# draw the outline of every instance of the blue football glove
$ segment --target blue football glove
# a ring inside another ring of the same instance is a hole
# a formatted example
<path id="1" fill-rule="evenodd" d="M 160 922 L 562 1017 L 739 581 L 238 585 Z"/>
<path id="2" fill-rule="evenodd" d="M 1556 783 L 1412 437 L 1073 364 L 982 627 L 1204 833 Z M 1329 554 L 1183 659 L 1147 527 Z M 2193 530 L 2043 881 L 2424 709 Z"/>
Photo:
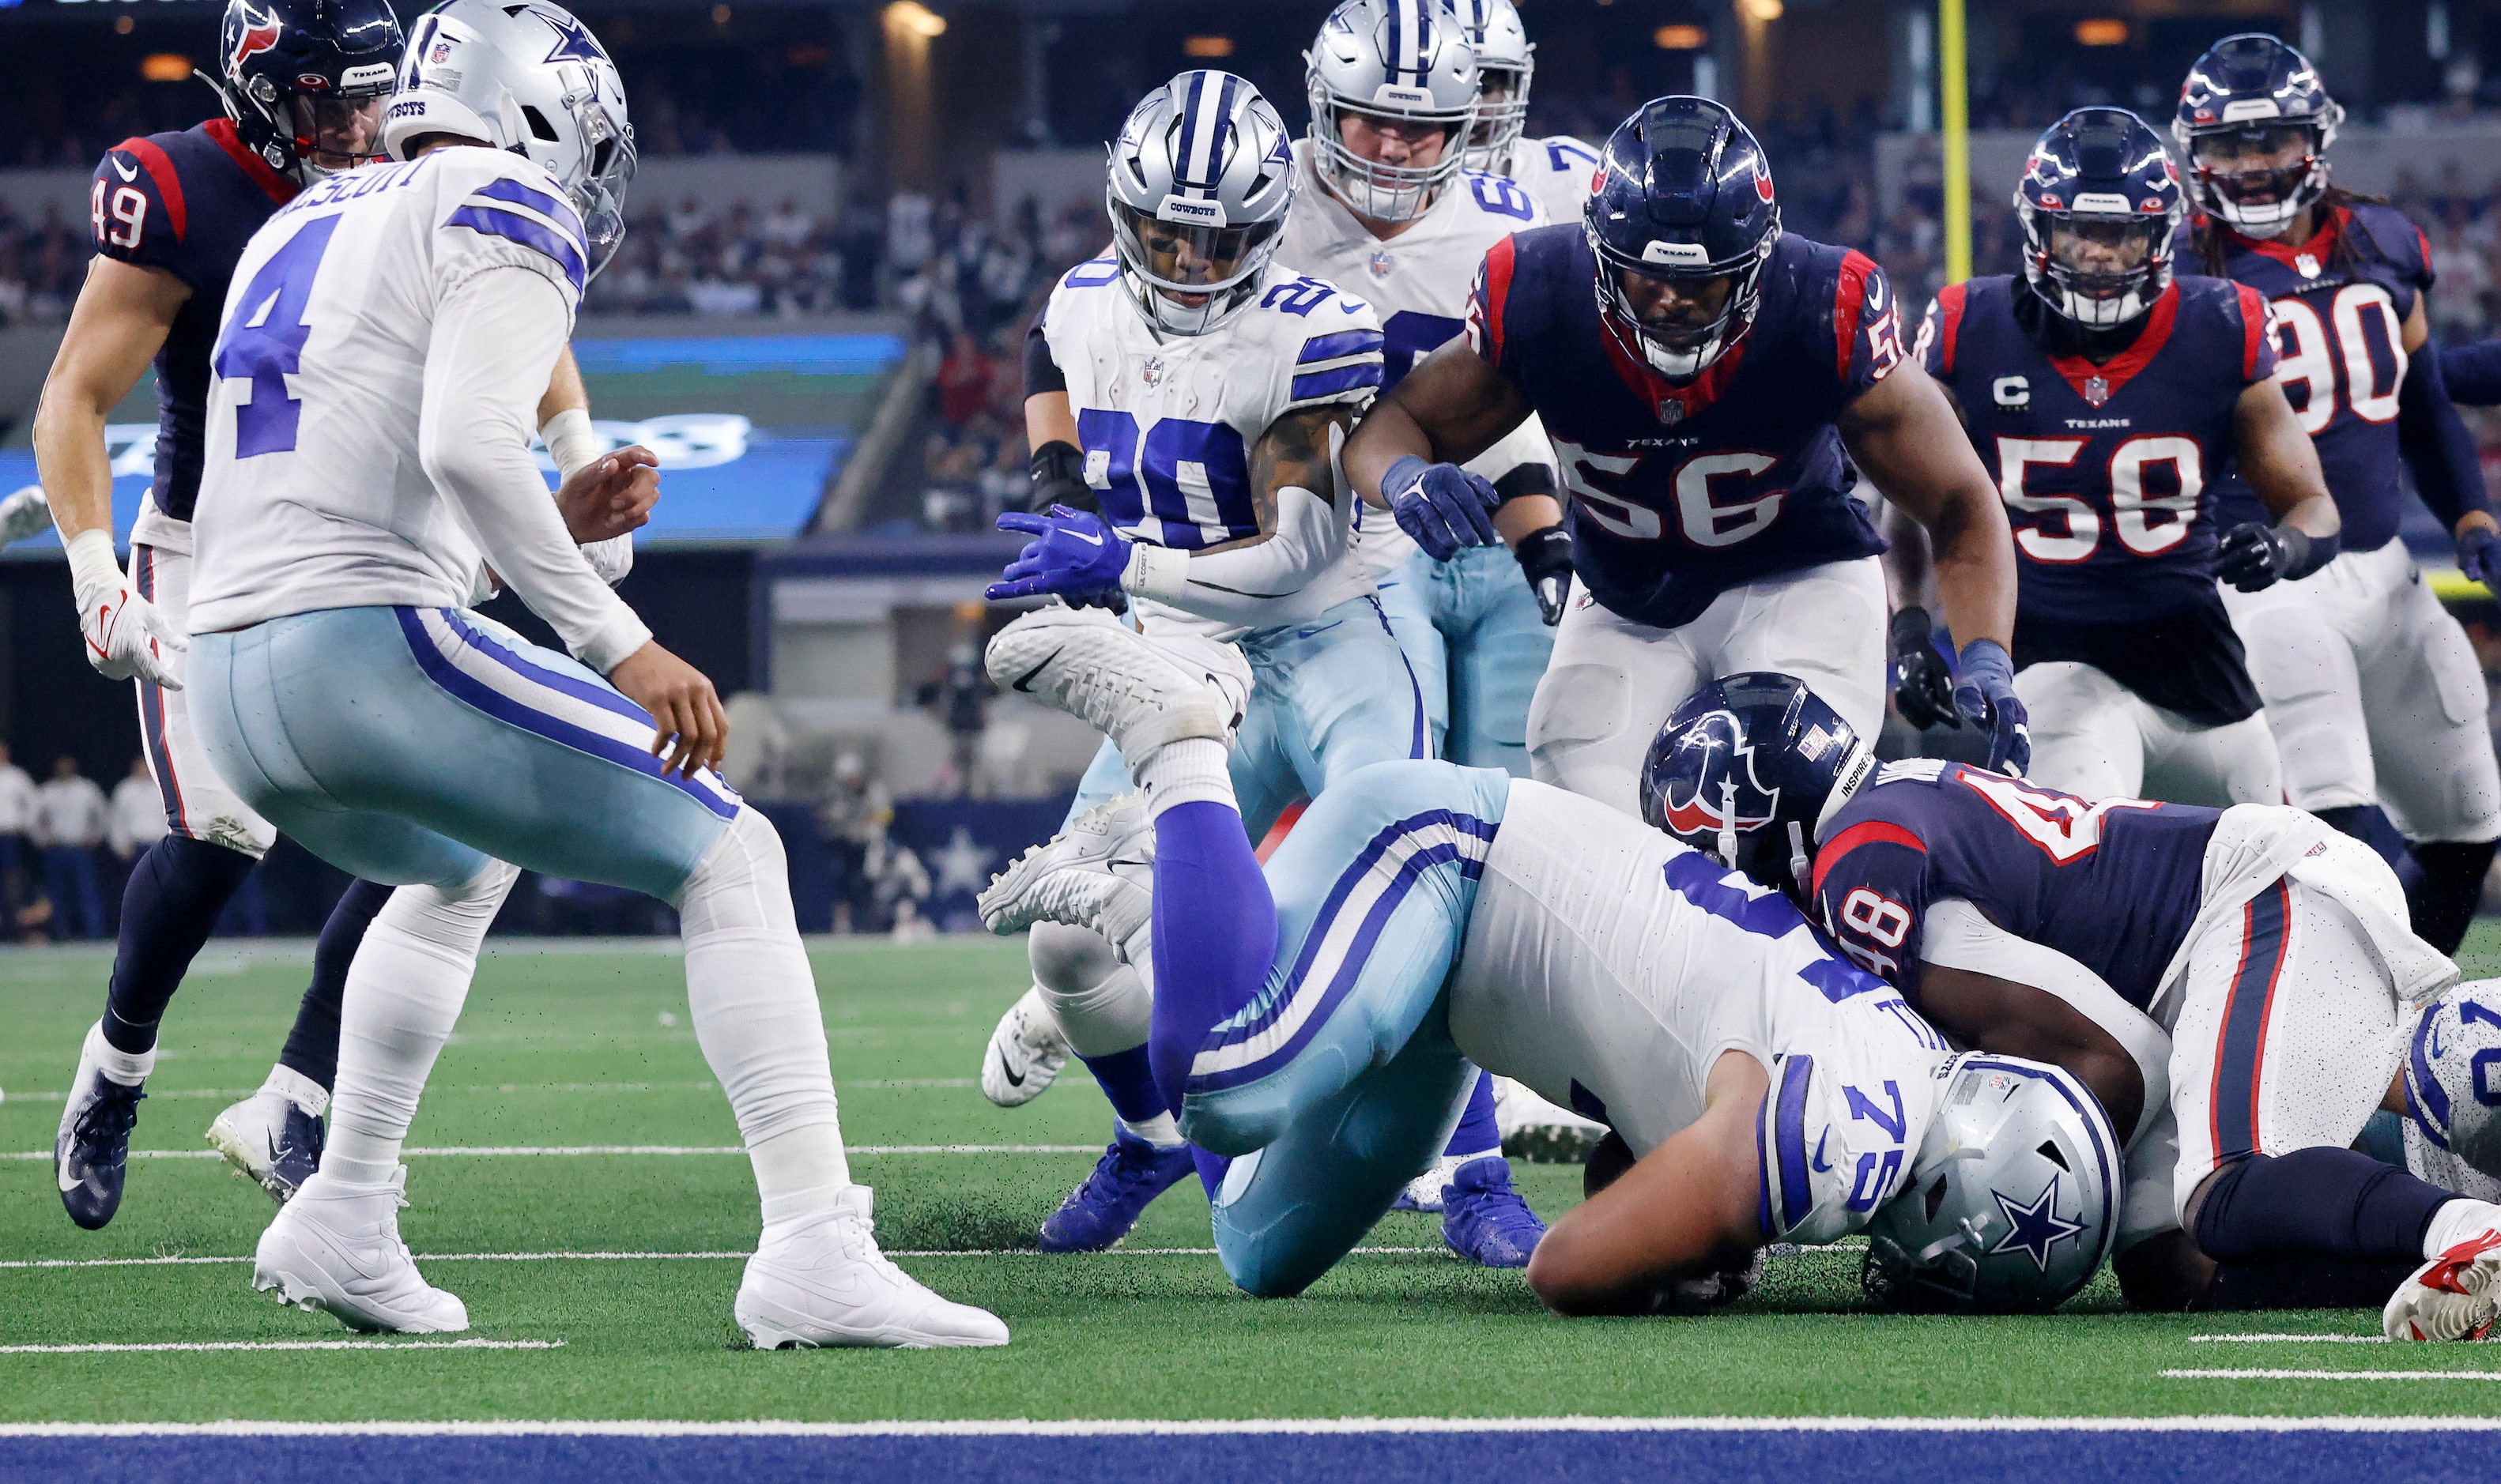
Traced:
<path id="1" fill-rule="evenodd" d="M 2015 693 L 2012 661 L 2005 648 L 1992 640 L 1979 639 L 1964 646 L 1959 657 L 1959 678 L 1953 693 L 1954 708 L 1963 721 L 1990 734 L 1987 768 L 2019 777 L 2028 768 L 2031 752 L 2027 710 Z"/>
<path id="2" fill-rule="evenodd" d="M 986 587 L 984 596 L 994 601 L 1057 595 L 1077 607 L 1099 605 L 1117 608 L 1113 600 L 1123 598 L 1119 584 L 1129 557 L 1129 543 L 1099 515 L 1054 505 L 1045 515 L 1009 511 L 997 516 L 997 528 L 1034 537 L 1002 574 L 1003 579 Z"/>
<path id="3" fill-rule="evenodd" d="M 1429 555 L 1439 562 L 1451 559 L 1463 546 L 1495 545 L 1500 540 L 1490 516 L 1501 498 L 1488 480 L 1451 464 L 1432 464 L 1411 453 L 1392 463 L 1382 482 L 1383 494 L 1388 499 L 1395 521 Z"/>
<path id="4" fill-rule="evenodd" d="M 2497 594 L 2501 594 L 2501 534 L 2489 527 L 2475 525 L 2456 537 L 2457 559 L 2461 573 L 2470 579 L 2482 583 Z"/>

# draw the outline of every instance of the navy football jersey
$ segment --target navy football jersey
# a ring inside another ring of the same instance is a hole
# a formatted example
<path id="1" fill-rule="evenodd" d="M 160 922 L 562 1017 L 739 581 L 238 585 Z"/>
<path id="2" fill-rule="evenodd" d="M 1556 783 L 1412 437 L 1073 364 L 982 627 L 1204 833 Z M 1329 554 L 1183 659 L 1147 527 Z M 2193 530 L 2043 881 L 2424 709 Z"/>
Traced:
<path id="1" fill-rule="evenodd" d="M 1487 251 L 1469 308 L 1468 332 L 1475 350 L 1512 381 L 1544 421 L 1567 491 L 1575 571 L 1595 600 L 1621 617 L 1658 626 L 1679 626 L 1700 615 L 1722 591 L 1759 578 L 1884 550 L 1865 509 L 1848 492 L 1853 480 L 1833 419 L 1901 361 L 1897 310 L 1882 269 L 1859 253 L 1784 235 L 1762 270 L 1760 305 L 1750 332 L 1686 386 L 1669 383 L 1604 324 L 1593 294 L 1596 263 L 1578 224 L 1517 232 Z"/>
<path id="2" fill-rule="evenodd" d="M 189 129 L 126 140 L 109 150 L 95 171 L 89 199 L 94 252 L 108 257 L 171 273 L 190 289 L 154 362 L 160 407 L 151 499 L 164 515 L 186 522 L 192 514 L 202 470 L 211 359 L 233 270 L 251 235 L 297 188 L 239 143 L 231 121 L 219 118 Z"/>
<path id="3" fill-rule="evenodd" d="M 2401 329 L 2432 280 L 2426 241 L 2419 229 L 2393 208 L 2364 203 L 2327 210 L 2319 230 L 2298 247 L 2242 237 L 2216 222 L 2223 237 L 2228 276 L 2264 295 L 2271 302 L 2280 359 L 2276 374 L 2305 431 L 2312 435 L 2342 519 L 2341 547 L 2348 551 L 2375 550 L 2395 537 L 2401 519 L 2398 429 L 2400 392 L 2409 365 Z M 2252 493 L 2235 478 L 2220 490 L 2218 517 L 2226 525 L 2267 518 Z M 2351 271 L 2336 267 L 2334 248 L 2340 237 L 2352 247 L 2359 263 Z M 2184 262 L 2198 261 L 2183 232 Z"/>
<path id="4" fill-rule="evenodd" d="M 2202 906 L 2202 861 L 2221 812 L 2216 809 L 2124 799 L 2091 802 L 1982 769 L 1934 759 L 1915 759 L 1887 765 L 1829 821 L 1813 868 L 1813 912 L 1852 960 L 1897 986 L 1917 1007 L 1925 913 L 1935 901 L 1966 900 L 2005 932 L 2067 954 L 2097 973 L 2135 1007 L 2147 1008 L 2160 986 L 2158 977 L 2186 937 Z"/>

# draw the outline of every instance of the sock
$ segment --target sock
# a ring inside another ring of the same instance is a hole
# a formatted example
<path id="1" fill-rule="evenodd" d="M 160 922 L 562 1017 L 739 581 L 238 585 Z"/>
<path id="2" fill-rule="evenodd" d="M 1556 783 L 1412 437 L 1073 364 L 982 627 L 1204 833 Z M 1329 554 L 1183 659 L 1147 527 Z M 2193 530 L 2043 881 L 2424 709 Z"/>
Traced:
<path id="1" fill-rule="evenodd" d="M 2418 870 L 2406 874 L 2407 897 L 2414 932 L 2445 954 L 2454 954 L 2472 923 L 2483 897 L 2487 874 L 2495 852 L 2496 841 L 2469 842 L 2418 842 L 2409 847 Z"/>
<path id="2" fill-rule="evenodd" d="M 1211 1203 L 1217 1200 L 1230 1165 L 1230 1160 L 1192 1144 L 1191 1151 L 1194 1167 Z"/>
<path id="3" fill-rule="evenodd" d="M 199 949 L 211 935 L 220 912 L 257 862 L 243 852 L 171 834 L 154 842 L 135 866 L 124 892 L 117 953 L 103 1024 L 106 1040 L 119 1050 L 136 1053 L 153 1048 L 161 1016 Z"/>
<path id="4" fill-rule="evenodd" d="M 474 974 L 477 950 L 517 874 L 510 865 L 495 861 L 455 892 L 423 885 L 399 889 L 374 919 L 350 968 L 343 999 L 338 1078 L 321 1168 L 322 1174 L 350 1185 L 380 1185 L 390 1181 L 432 1067 L 457 1019 Z"/>
<path id="5" fill-rule="evenodd" d="M 692 1023 L 708 1064 L 726 1094 L 753 1162 L 768 1225 L 821 1212 L 850 1181 L 818 999 L 790 901 L 785 856 L 778 836 L 762 815 L 743 807 L 678 893 Z"/>
<path id="6" fill-rule="evenodd" d="M 852 1182 L 838 1123 L 816 1123 L 789 1128 L 750 1145 L 749 1151 L 759 1193 L 763 1225 L 767 1229 L 822 1215 L 835 1208 L 836 1197 Z"/>
<path id="7" fill-rule="evenodd" d="M 2217 1261 L 2263 1261 L 2303 1254 L 2365 1261 L 2419 1260 L 2427 1227 L 2442 1204 L 2454 1199 L 2450 1193 L 2353 1150 L 2321 1146 L 2302 1149 L 2282 1156 L 2249 1155 L 2212 1177 L 2196 1218 L 2193 1236 L 2199 1248 Z"/>
<path id="8" fill-rule="evenodd" d="M 281 1096 L 312 1116 L 320 1117 L 326 1113 L 332 1097 L 327 1089 L 295 1070 L 281 1063 L 272 1067 L 259 1091 Z"/>
<path id="9" fill-rule="evenodd" d="M 2379 1308 L 2416 1269 L 2413 1261 L 2372 1262 L 2303 1255 L 2257 1263 L 2231 1261 L 2218 1264 L 2215 1278 L 2201 1307 L 2221 1312 L 2298 1308 Z"/>
<path id="10" fill-rule="evenodd" d="M 156 1054 L 152 1044 L 143 1051 L 129 1052 L 114 1046 L 108 1039 L 104 1023 L 100 1020 L 91 1030 L 82 1049 L 83 1059 L 91 1057 L 99 1071 L 109 1079 L 124 1086 L 140 1086 L 151 1075 Z"/>
<path id="11" fill-rule="evenodd" d="M 1169 743 L 1149 755 L 1134 771 L 1138 785 L 1148 794 L 1150 816 L 1159 822 L 1168 809 L 1193 803 L 1214 803 L 1238 815 L 1234 831 L 1241 833 L 1237 803 L 1227 761 L 1229 747 L 1221 739 L 1192 738 Z"/>
<path id="12" fill-rule="evenodd" d="M 1180 1109 L 1191 1064 L 1213 1029 L 1250 1003 L 1265 983 L 1277 944 L 1275 905 L 1236 809 L 1223 803 L 1203 800 L 1157 807 L 1152 930 L 1154 998 L 1150 1044 L 1153 1074 L 1167 1108 Z M 1153 754 L 1158 759 L 1191 743 L 1174 743 Z"/>
<path id="13" fill-rule="evenodd" d="M 1165 1097 L 1156 1085 L 1147 1045 L 1141 1044 L 1108 1056 L 1083 1057 L 1124 1127 L 1161 1147 L 1183 1143 Z"/>
<path id="14" fill-rule="evenodd" d="M 1116 1117 L 1116 1126 L 1130 1137 L 1144 1140 L 1159 1150 L 1167 1150 L 1182 1146 L 1186 1140 L 1179 1134 L 1177 1120 L 1168 1111 L 1143 1121 L 1133 1122 L 1125 1118 Z"/>
<path id="15" fill-rule="evenodd" d="M 1495 1112 L 1491 1074 L 1481 1072 L 1460 1120 L 1444 1151 L 1445 1157 L 1464 1162 L 1488 1155 L 1498 1155 L 1501 1150 L 1501 1139 Z"/>
<path id="16" fill-rule="evenodd" d="M 374 916 L 389 899 L 393 888 L 361 880 L 352 880 L 326 919 L 317 942 L 313 974 L 279 1062 L 325 1091 L 335 1083 L 340 1027 L 340 1007 L 349 969 Z"/>
<path id="17" fill-rule="evenodd" d="M 2421 1248 L 2422 1259 L 2428 1262 L 2476 1232 L 2501 1223 L 2501 1205 L 2464 1198 L 2451 1200 L 2437 1210 L 2425 1227 Z"/>

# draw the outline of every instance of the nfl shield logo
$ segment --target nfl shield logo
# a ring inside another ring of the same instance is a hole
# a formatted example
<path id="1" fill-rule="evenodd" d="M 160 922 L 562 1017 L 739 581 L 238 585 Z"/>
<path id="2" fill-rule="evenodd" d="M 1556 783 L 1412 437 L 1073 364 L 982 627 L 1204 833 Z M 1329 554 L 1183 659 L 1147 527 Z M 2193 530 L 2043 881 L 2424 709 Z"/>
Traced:
<path id="1" fill-rule="evenodd" d="M 1141 372 L 1141 379 L 1147 386 L 1150 388 L 1159 385 L 1164 376 L 1164 365 L 1158 357 L 1144 363 Z"/>
<path id="2" fill-rule="evenodd" d="M 439 65 L 447 61 L 450 53 L 450 43 L 446 40 L 438 40 L 432 48 L 428 57 L 430 63 Z"/>
<path id="3" fill-rule="evenodd" d="M 1384 249 L 1377 251 L 1370 257 L 1368 266 L 1371 274 L 1378 279 L 1385 279 L 1392 273 L 1394 265 L 1390 254 Z"/>
<path id="4" fill-rule="evenodd" d="M 2084 388 L 2084 397 L 2089 406 L 2099 408 L 2107 402 L 2111 394 L 2110 386 L 2106 379 L 2098 375 L 2087 379 Z"/>
<path id="5" fill-rule="evenodd" d="M 2321 264 L 2315 254 L 2304 252 L 2296 255 L 2295 266 L 2305 279 L 2314 279 L 2319 276 L 2321 269 Z"/>
<path id="6" fill-rule="evenodd" d="M 1678 425 L 1685 415 L 1686 409 L 1681 401 L 1663 400 L 1658 403 L 1656 409 L 1657 417 L 1661 424 L 1670 427 Z"/>

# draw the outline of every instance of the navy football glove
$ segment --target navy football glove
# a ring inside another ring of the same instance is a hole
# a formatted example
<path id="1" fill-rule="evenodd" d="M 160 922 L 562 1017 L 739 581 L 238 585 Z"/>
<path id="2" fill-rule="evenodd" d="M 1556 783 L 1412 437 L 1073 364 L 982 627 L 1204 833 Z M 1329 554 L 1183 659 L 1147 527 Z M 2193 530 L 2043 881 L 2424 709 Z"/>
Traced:
<path id="1" fill-rule="evenodd" d="M 1411 453 L 1395 460 L 1381 483 L 1396 522 L 1436 561 L 1448 561 L 1463 546 L 1495 544 L 1500 539 L 1490 515 L 1501 499 L 1490 482 L 1452 464 L 1432 464 Z"/>
<path id="2" fill-rule="evenodd" d="M 2255 592 L 2272 585 L 2302 565 L 2309 553 L 2309 538 L 2299 530 L 2251 520 L 2234 526 L 2225 533 L 2218 546 L 2215 568 L 2217 577 L 2242 592 Z"/>
<path id="3" fill-rule="evenodd" d="M 1099 515 L 1055 506 L 1045 515 L 1012 511 L 997 516 L 998 529 L 1033 536 L 1016 560 L 1005 569 L 1002 580 L 986 587 L 984 596 L 993 601 L 1057 595 L 1076 607 L 1099 605 L 1118 610 L 1126 605 L 1119 583 L 1128 562 L 1129 544 Z"/>
<path id="4" fill-rule="evenodd" d="M 2461 573 L 2471 580 L 2482 583 L 2497 594 L 2501 594 L 2501 534 L 2490 527 L 2478 525 L 2468 528 L 2456 538 L 2457 560 Z"/>
<path id="5" fill-rule="evenodd" d="M 1551 628 L 1560 623 L 1569 595 L 1573 573 L 1570 538 L 1560 524 L 1530 533 L 1514 548 L 1516 557 L 1536 599 L 1544 623 Z"/>
<path id="6" fill-rule="evenodd" d="M 1993 640 L 1974 640 L 1960 651 L 1959 678 L 1952 695 L 1954 708 L 1964 721 L 1990 734 L 1987 768 L 2018 777 L 2028 769 L 2031 752 L 2027 710 L 2015 693 L 2013 667 L 2007 651 Z"/>
<path id="7" fill-rule="evenodd" d="M 1896 669 L 1894 697 L 1897 710 L 1907 724 L 1921 730 L 1941 726 L 1956 729 L 1961 723 L 1954 705 L 1954 681 L 1951 666 L 1934 642 L 1932 620 L 1924 609 L 1912 607 L 1893 614 L 1890 626 L 1890 644 Z"/>

